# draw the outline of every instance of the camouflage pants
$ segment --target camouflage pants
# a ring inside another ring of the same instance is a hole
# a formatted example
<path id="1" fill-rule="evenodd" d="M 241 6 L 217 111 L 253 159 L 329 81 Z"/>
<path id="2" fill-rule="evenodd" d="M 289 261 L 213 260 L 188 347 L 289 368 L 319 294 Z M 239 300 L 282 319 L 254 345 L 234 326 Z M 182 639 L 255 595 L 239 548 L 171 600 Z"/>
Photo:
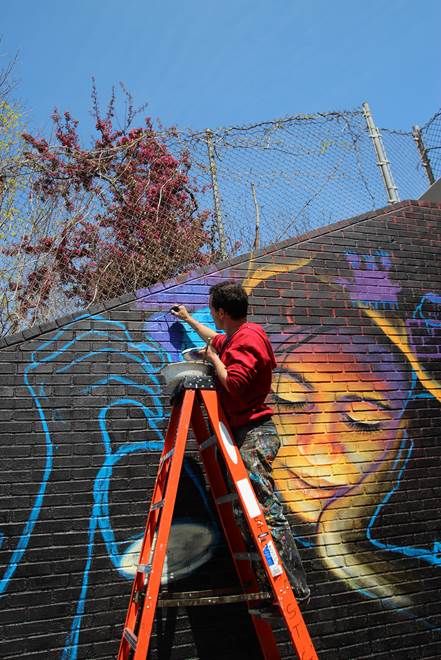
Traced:
<path id="1" fill-rule="evenodd" d="M 283 563 L 291 585 L 297 598 L 304 599 L 308 598 L 310 591 L 307 585 L 306 577 L 298 550 L 290 527 L 284 513 L 282 504 L 274 490 L 274 481 L 272 477 L 272 464 L 280 448 L 280 440 L 273 422 L 269 420 L 259 424 L 251 424 L 235 430 L 234 437 L 241 454 L 242 459 L 246 467 L 257 498 L 263 510 L 265 518 Z M 235 505 L 234 510 L 235 518 L 248 545 L 255 547 L 240 505 Z M 257 572 L 260 578 L 262 574 L 260 562 Z"/>

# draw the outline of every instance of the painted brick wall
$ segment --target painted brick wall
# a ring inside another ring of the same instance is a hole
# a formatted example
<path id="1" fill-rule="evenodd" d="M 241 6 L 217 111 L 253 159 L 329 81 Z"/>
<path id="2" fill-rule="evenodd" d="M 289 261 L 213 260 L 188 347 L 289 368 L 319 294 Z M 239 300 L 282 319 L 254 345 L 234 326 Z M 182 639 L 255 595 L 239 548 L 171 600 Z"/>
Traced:
<path id="1" fill-rule="evenodd" d="M 222 279 L 238 278 L 251 293 L 251 319 L 265 325 L 278 356 L 278 368 L 273 385 L 274 419 L 284 442 L 275 464 L 276 485 L 285 502 L 314 595 L 304 615 L 321 659 L 348 658 L 441 658 L 440 413 L 441 383 L 441 208 L 427 203 L 408 202 L 346 221 L 255 255 L 243 257 L 110 303 L 105 307 L 6 339 L 0 348 L 1 517 L 0 532 L 0 658 L 113 658 L 116 654 L 131 585 L 132 562 L 142 534 L 169 408 L 161 389 L 159 369 L 197 339 L 166 313 L 172 302 L 183 302 L 202 320 L 208 321 L 207 296 L 209 286 Z M 169 589 L 180 591 L 236 584 L 234 575 L 193 448 L 189 448 L 173 524 L 166 577 Z M 245 609 L 238 605 L 162 611 L 157 619 L 152 659 L 260 658 Z M 284 659 L 294 657 L 283 629 L 278 634 Z"/>

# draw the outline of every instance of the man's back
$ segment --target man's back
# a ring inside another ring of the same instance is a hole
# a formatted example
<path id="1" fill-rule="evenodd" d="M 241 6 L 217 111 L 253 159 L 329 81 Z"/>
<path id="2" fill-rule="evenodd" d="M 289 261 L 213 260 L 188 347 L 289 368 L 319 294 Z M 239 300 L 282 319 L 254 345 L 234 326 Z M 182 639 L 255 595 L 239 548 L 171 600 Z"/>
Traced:
<path id="1" fill-rule="evenodd" d="M 271 345 L 267 336 L 262 327 L 257 324 L 246 322 L 232 336 L 216 335 L 212 341 L 212 345 L 227 369 L 227 389 L 221 385 L 220 390 L 221 403 L 224 409 L 232 427 L 236 428 L 257 420 L 271 417 L 272 409 L 264 402 L 271 388 L 272 371 L 275 367 L 276 363 Z"/>

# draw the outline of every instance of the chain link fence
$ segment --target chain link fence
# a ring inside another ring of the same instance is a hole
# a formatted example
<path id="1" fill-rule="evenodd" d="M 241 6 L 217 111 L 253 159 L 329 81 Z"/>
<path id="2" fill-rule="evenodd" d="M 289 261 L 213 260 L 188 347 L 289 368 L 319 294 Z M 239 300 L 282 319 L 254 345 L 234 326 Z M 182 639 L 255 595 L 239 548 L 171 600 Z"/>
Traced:
<path id="1" fill-rule="evenodd" d="M 350 111 L 301 115 L 257 124 L 206 131 L 131 132 L 114 145 L 92 152 L 80 162 L 81 147 L 66 143 L 58 151 L 43 147 L 43 161 L 26 160 L 18 174 L 16 160 L 13 173 L 8 180 L 6 162 L 0 159 L 0 213 L 8 209 L 8 224 L 0 254 L 0 275 L 3 292 L 0 334 L 7 334 L 150 285 L 203 265 L 268 245 L 388 204 L 392 197 L 385 185 L 385 172 L 394 183 L 398 199 L 418 199 L 430 184 L 427 161 L 436 179 L 441 175 L 441 112 L 436 113 L 419 131 L 419 144 L 413 131 L 406 132 L 383 128 L 379 139 L 385 152 L 379 152 L 363 108 Z M 62 176 L 53 177 L 54 159 L 63 158 Z M 83 168 L 79 179 L 72 173 L 71 160 Z"/>

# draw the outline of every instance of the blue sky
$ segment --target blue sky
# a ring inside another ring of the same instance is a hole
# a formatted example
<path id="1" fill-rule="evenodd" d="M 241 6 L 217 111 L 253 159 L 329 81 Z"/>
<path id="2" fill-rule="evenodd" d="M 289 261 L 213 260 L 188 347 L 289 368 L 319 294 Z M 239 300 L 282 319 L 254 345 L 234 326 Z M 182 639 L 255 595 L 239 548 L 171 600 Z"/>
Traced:
<path id="1" fill-rule="evenodd" d="M 91 76 L 95 76 L 103 106 L 114 84 L 123 81 L 138 103 L 149 102 L 146 113 L 167 125 L 197 128 L 240 125 L 301 113 L 351 109 L 368 100 L 378 125 L 408 130 L 414 123 L 423 124 L 441 105 L 440 41 L 441 7 L 439 0 L 425 0 L 422 4 L 411 0 L 311 0 L 304 2 L 297 0 L 111 0 L 19 0 L 2 4 L 0 27 L 0 53 L 4 62 L 18 52 L 16 95 L 25 106 L 30 127 L 39 132 L 49 131 L 52 108 L 69 111 L 80 120 L 80 131 L 86 139 L 92 132 L 90 109 Z"/>

